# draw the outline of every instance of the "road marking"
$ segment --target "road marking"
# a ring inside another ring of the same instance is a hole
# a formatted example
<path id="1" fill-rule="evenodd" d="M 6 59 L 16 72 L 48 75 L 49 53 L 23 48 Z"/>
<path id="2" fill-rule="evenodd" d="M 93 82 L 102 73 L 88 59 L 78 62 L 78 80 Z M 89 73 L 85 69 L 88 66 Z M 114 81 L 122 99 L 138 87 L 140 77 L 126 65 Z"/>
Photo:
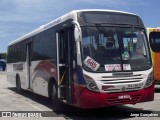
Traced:
<path id="1" fill-rule="evenodd" d="M 30 103 L 26 101 L 24 101 L 33 107 L 39 110 L 39 111 L 43 111 L 43 110 L 37 107 Z"/>
<path id="2" fill-rule="evenodd" d="M 15 95 L 11 93 L 4 89 L 2 89 L 3 91 L 13 96 L 15 96 Z"/>
<path id="3" fill-rule="evenodd" d="M 26 101 L 23 102 L 25 102 L 31 106 L 35 108 L 40 111 L 44 111 L 43 110 L 37 107 L 30 103 Z M 2 89 L 3 91 L 15 97 L 17 97 L 15 95 L 4 89 Z M 18 93 L 18 95 L 19 95 L 19 94 Z"/>

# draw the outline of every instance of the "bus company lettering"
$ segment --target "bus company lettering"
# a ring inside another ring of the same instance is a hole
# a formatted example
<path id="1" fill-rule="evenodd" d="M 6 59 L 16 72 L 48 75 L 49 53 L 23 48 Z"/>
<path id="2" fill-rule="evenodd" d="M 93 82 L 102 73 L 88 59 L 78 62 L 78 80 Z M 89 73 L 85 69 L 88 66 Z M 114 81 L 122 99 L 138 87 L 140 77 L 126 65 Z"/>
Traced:
<path id="1" fill-rule="evenodd" d="M 13 70 L 16 71 L 22 71 L 23 69 L 23 63 L 19 63 L 17 64 L 13 64 Z"/>
<path id="2" fill-rule="evenodd" d="M 121 69 L 121 65 L 119 64 L 109 64 L 105 65 L 105 70 L 108 71 L 120 71 Z M 125 70 L 131 70 L 131 68 L 130 64 L 123 64 L 123 70 L 127 71 Z"/>
<path id="3" fill-rule="evenodd" d="M 120 71 L 121 69 L 121 65 L 119 64 L 108 64 L 110 65 L 105 65 L 105 70 L 108 71 Z"/>
<path id="4" fill-rule="evenodd" d="M 44 29 L 47 29 L 59 23 L 60 21 L 61 23 L 61 18 L 60 18 L 56 20 L 47 24 L 48 25 L 44 25 Z"/>
<path id="5" fill-rule="evenodd" d="M 130 64 L 123 64 L 123 69 L 126 70 L 131 70 L 131 68 Z"/>

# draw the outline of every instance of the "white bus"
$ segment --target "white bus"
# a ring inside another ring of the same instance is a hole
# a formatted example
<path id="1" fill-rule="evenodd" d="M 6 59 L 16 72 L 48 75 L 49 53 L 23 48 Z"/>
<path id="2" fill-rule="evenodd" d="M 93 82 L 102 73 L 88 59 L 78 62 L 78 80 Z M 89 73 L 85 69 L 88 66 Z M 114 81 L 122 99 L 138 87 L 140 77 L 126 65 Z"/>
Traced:
<path id="1" fill-rule="evenodd" d="M 134 14 L 125 12 L 109 10 L 74 10 L 57 19 L 50 22 L 27 34 L 9 44 L 8 48 L 7 71 L 7 79 L 16 86 L 18 92 L 20 93 L 22 89 L 29 90 L 41 95 L 52 98 L 55 107 L 59 101 L 75 106 L 86 109 L 91 108 L 105 107 L 124 104 L 135 104 L 141 102 L 153 101 L 154 97 L 154 88 L 153 71 L 148 41 L 144 25 L 140 17 Z"/>

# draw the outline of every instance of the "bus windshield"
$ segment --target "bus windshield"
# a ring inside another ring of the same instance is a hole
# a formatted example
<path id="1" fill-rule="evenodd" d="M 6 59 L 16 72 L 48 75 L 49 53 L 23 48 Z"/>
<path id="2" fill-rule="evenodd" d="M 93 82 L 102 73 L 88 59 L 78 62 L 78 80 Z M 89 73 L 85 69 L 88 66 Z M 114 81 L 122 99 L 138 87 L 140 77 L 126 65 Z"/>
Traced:
<path id="1" fill-rule="evenodd" d="M 83 65 L 84 69 L 88 71 L 103 72 L 124 71 L 132 71 L 145 70 L 150 68 L 151 66 L 151 61 L 148 49 L 147 42 L 145 34 L 145 30 L 141 28 L 125 27 L 104 27 L 100 25 L 97 25 L 93 27 L 82 27 L 82 44 L 81 42 L 82 48 L 82 57 Z"/>

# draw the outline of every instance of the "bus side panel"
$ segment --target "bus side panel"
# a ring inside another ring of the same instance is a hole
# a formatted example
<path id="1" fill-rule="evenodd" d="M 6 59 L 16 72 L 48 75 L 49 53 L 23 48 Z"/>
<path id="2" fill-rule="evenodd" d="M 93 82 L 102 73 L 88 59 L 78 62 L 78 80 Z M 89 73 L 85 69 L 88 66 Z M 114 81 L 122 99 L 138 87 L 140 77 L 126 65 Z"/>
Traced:
<path id="1" fill-rule="evenodd" d="M 155 80 L 160 81 L 160 53 L 155 53 L 154 67 L 154 74 Z"/>
<path id="2" fill-rule="evenodd" d="M 48 93 L 48 85 L 50 78 L 54 78 L 55 80 L 56 76 L 56 65 L 52 62 L 54 61 L 46 60 L 41 60 L 43 61 L 32 62 L 33 66 L 34 65 L 33 67 L 32 78 L 33 92 L 47 97 L 49 96 Z"/>
<path id="3" fill-rule="evenodd" d="M 26 76 L 26 68 L 25 70 L 26 66 L 26 63 L 18 62 L 20 63 L 11 63 L 7 64 L 7 81 L 16 86 L 16 76 L 18 76 L 20 78 L 21 86 L 22 89 L 28 89 L 28 82 Z"/>
<path id="4" fill-rule="evenodd" d="M 80 101 L 79 96 L 80 98 L 80 94 L 83 90 L 87 89 L 85 80 L 83 76 L 82 69 L 83 68 L 77 68 L 74 73 L 73 75 L 74 83 L 73 81 L 72 86 L 73 98 L 72 96 L 73 100 L 73 105 L 78 106 L 80 106 Z"/>
<path id="5" fill-rule="evenodd" d="M 13 73 L 13 66 L 12 68 L 13 64 L 11 63 L 9 64 L 7 64 L 7 81 L 15 86 L 16 86 L 16 75 L 17 74 Z"/>

